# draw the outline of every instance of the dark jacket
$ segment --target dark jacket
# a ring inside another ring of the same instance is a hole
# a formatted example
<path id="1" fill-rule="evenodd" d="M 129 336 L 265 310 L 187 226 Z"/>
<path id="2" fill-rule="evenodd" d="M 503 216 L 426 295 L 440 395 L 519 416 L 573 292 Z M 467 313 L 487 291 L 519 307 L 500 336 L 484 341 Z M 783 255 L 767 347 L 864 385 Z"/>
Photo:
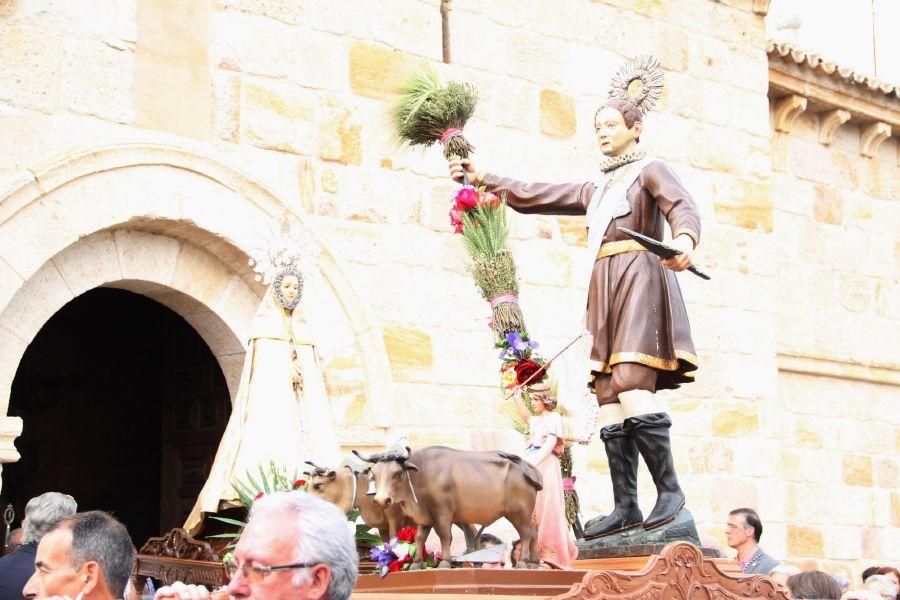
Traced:
<path id="1" fill-rule="evenodd" d="M 0 600 L 22 600 L 24 587 L 35 571 L 36 544 L 23 544 L 13 552 L 0 558 Z"/>

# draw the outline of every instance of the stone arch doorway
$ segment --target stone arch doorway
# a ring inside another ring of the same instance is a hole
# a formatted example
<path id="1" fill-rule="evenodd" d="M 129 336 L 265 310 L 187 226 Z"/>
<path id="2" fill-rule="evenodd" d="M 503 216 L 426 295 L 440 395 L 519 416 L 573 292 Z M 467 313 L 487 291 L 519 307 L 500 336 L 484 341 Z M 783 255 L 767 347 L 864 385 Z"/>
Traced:
<path id="1" fill-rule="evenodd" d="M 42 327 L 62 306 L 89 290 L 99 287 L 114 287 L 141 294 L 177 312 L 199 334 L 219 363 L 232 397 L 236 391 L 250 322 L 263 292 L 247 265 L 247 253 L 260 242 L 256 234 L 284 217 L 309 229 L 303 218 L 262 185 L 221 160 L 194 149 L 148 143 L 113 146 L 71 153 L 62 159 L 21 172 L 0 195 L 0 463 L 16 462 L 20 457 L 13 443 L 22 431 L 23 419 L 7 415 L 12 382 L 26 349 Z M 327 325 L 329 334 L 328 363 L 324 367 L 326 384 L 337 413 L 339 442 L 349 447 L 372 448 L 384 443 L 391 420 L 391 376 L 380 327 L 326 246 L 321 258 L 319 284 L 309 286 L 304 304 L 312 319 Z"/>
<path id="2" fill-rule="evenodd" d="M 22 357 L 12 388 L 9 414 L 23 418 L 24 428 L 18 447 L 23 459 L 7 467 L 3 496 L 21 516 L 28 499 L 47 490 L 63 491 L 75 497 L 81 510 L 100 509 L 115 512 L 127 525 L 137 545 L 151 536 L 181 526 L 207 476 L 231 409 L 226 379 L 214 354 L 198 333 L 179 314 L 142 295 L 114 288 L 95 288 L 68 302 L 43 326 Z"/>

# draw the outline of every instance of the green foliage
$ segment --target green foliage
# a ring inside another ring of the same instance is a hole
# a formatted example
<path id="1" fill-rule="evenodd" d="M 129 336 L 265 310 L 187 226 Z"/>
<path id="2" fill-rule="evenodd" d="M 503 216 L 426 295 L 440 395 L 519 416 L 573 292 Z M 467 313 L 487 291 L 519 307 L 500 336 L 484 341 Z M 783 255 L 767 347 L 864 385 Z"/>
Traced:
<path id="1" fill-rule="evenodd" d="M 504 201 L 498 205 L 482 204 L 462 213 L 463 227 L 463 240 L 464 246 L 473 259 L 493 260 L 505 249 L 508 236 L 508 224 L 506 218 L 506 205 Z"/>
<path id="2" fill-rule="evenodd" d="M 357 543 L 365 546 L 372 547 L 381 543 L 380 537 L 372 532 L 372 528 L 360 521 L 360 510 L 354 509 L 347 514 L 348 521 L 355 524 L 355 538 Z"/>
<path id="3" fill-rule="evenodd" d="M 413 74 L 405 86 L 399 90 L 400 96 L 392 111 L 392 119 L 395 135 L 403 143 L 428 147 L 439 141 L 441 134 L 449 128 L 463 128 L 474 112 L 477 101 L 477 92 L 472 85 L 452 81 L 443 87 L 436 72 L 429 67 L 424 72 Z M 474 148 L 461 136 L 449 139 L 445 147 L 445 156 L 454 155 L 466 159 Z"/>
<path id="4" fill-rule="evenodd" d="M 238 496 L 241 503 L 249 511 L 260 494 L 264 495 L 272 493 L 303 489 L 293 484 L 299 481 L 299 472 L 295 470 L 290 478 L 285 468 L 277 466 L 274 462 L 270 462 L 268 470 L 260 464 L 258 468 L 258 480 L 251 471 L 247 472 L 246 481 L 236 480 L 232 481 L 232 486 Z M 355 532 L 357 542 L 369 546 L 373 546 L 381 542 L 380 538 L 371 532 L 371 528 L 363 523 L 357 523 L 360 515 L 358 510 L 353 510 L 347 516 L 349 522 L 354 523 L 356 527 Z M 210 518 L 239 528 L 239 532 L 231 532 L 207 536 L 211 538 L 232 538 L 232 542 L 228 544 L 227 548 L 233 548 L 236 544 L 242 530 L 247 523 L 242 520 L 211 515 Z"/>

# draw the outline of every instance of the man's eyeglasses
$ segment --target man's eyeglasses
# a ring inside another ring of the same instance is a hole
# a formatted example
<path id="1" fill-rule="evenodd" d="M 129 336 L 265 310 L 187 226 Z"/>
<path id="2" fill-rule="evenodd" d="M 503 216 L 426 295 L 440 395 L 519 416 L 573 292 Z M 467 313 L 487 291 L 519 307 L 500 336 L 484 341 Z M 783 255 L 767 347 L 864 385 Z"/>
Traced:
<path id="1" fill-rule="evenodd" d="M 225 571 L 228 578 L 231 579 L 240 571 L 245 579 L 249 581 L 257 581 L 262 579 L 273 572 L 284 570 L 299 569 L 304 569 L 313 567 L 320 563 L 316 562 L 302 563 L 274 566 L 263 566 L 253 565 L 246 563 L 239 563 L 233 560 L 229 560 L 224 562 Z"/>

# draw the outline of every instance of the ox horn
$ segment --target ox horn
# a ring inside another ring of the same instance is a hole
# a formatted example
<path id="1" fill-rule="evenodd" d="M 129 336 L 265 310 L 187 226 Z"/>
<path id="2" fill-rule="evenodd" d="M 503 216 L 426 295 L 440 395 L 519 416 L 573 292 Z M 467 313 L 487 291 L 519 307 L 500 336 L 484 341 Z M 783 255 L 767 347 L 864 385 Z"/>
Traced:
<path id="1" fill-rule="evenodd" d="M 314 470 L 313 474 L 318 475 L 320 475 L 326 472 L 326 469 L 317 465 L 311 461 L 305 461 L 305 464 L 312 466 Z"/>
<path id="2" fill-rule="evenodd" d="M 350 452 L 356 456 L 363 461 L 367 463 L 373 464 L 378 461 L 377 456 L 368 455 L 370 456 L 364 456 L 354 449 Z"/>

